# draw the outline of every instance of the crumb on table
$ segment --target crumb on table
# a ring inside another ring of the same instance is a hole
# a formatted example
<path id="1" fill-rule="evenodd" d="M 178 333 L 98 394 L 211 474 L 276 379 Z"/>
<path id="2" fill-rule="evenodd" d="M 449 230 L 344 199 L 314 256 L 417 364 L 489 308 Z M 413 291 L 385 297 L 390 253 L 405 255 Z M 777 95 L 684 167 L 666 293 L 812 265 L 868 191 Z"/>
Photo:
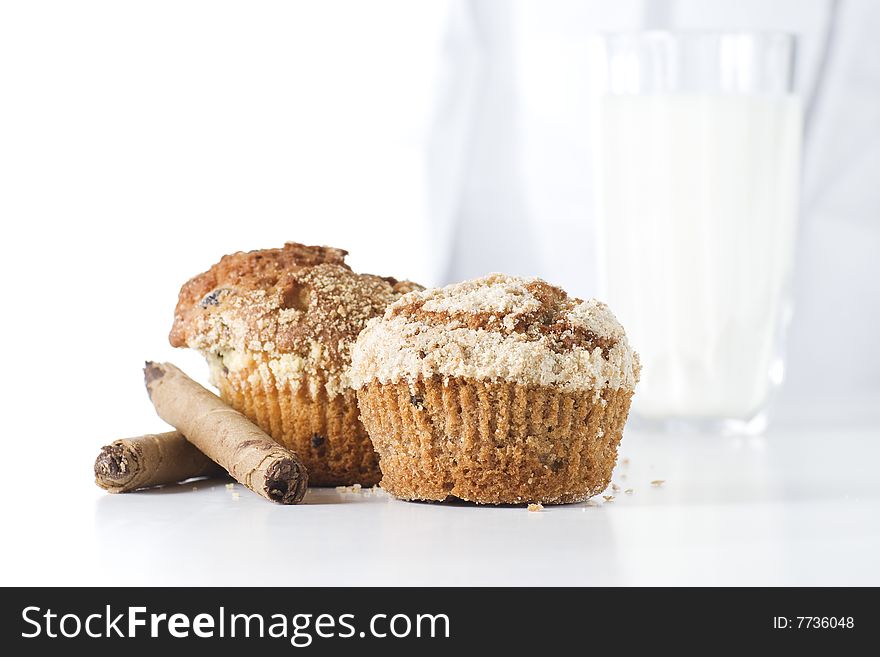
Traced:
<path id="1" fill-rule="evenodd" d="M 530 503 L 527 508 L 529 512 L 539 512 L 543 510 L 544 508 L 542 504 L 538 503 Z"/>
<path id="2" fill-rule="evenodd" d="M 348 486 L 336 486 L 335 489 L 338 492 L 343 494 L 354 493 L 358 493 L 362 491 L 366 492 L 372 489 L 363 489 L 362 485 L 358 483 Z"/>

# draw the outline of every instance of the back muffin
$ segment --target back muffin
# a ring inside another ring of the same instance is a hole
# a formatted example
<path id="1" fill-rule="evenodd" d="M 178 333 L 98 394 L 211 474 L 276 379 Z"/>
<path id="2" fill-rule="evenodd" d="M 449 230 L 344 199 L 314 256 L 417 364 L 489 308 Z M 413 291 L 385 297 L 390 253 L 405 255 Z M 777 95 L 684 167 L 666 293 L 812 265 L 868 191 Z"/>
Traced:
<path id="1" fill-rule="evenodd" d="M 422 287 L 388 277 L 354 273 L 344 261 L 346 250 L 287 242 L 283 248 L 237 253 L 225 256 L 208 270 L 182 286 L 169 339 L 173 346 L 195 348 L 208 359 L 212 380 L 223 400 L 249 417 L 281 444 L 297 453 L 309 470 L 309 482 L 314 485 L 373 485 L 380 479 L 377 457 L 359 417 L 356 395 L 346 379 L 354 341 L 369 319 L 381 315 L 389 304 L 408 292 Z"/>

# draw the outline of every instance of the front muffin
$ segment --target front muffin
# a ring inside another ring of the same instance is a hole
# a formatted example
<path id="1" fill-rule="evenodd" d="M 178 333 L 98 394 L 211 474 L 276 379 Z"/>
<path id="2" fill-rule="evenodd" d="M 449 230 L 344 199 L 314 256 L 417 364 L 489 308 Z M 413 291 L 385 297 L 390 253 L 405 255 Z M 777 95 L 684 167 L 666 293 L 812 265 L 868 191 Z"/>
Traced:
<path id="1" fill-rule="evenodd" d="M 351 382 L 357 391 L 361 417 L 379 454 L 383 488 L 402 499 L 442 500 L 450 496 L 478 503 L 561 503 L 581 501 L 601 492 L 609 483 L 639 370 L 638 356 L 630 347 L 622 327 L 603 303 L 569 298 L 564 291 L 539 280 L 493 274 L 486 277 L 433 290 L 410 292 L 388 307 L 383 317 L 371 320 L 358 338 L 352 353 Z"/>
<path id="2" fill-rule="evenodd" d="M 173 346 L 195 348 L 207 357 L 213 382 L 226 402 L 256 422 L 279 443 L 296 452 L 308 468 L 310 483 L 317 485 L 375 484 L 380 476 L 375 453 L 359 417 L 355 394 L 345 379 L 353 341 L 369 319 L 381 314 L 389 303 L 419 286 L 389 278 L 354 273 L 344 262 L 345 250 L 288 243 L 282 248 L 227 255 L 206 272 L 195 277 L 182 286 L 169 339 Z"/>

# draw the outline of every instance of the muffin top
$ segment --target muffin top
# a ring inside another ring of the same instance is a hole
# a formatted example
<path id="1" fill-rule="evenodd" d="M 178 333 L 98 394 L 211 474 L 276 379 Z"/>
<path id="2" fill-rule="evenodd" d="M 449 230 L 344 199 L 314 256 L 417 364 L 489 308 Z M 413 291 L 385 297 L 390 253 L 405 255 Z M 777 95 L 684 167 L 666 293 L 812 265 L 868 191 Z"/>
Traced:
<path id="1" fill-rule="evenodd" d="M 437 289 L 414 291 L 400 298 L 386 309 L 383 316 L 371 319 L 358 338 L 352 354 L 350 382 L 356 389 L 374 380 L 384 383 L 410 382 L 435 376 L 456 377 L 555 387 L 566 390 L 634 389 L 640 370 L 638 355 L 631 349 L 623 329 L 606 305 L 595 300 L 584 301 L 570 297 L 561 289 L 536 278 L 529 279 L 496 274 Z"/>
<path id="2" fill-rule="evenodd" d="M 354 273 L 344 261 L 347 252 L 336 248 L 287 243 L 283 248 L 234 253 L 225 256 L 207 271 L 192 278 L 181 288 L 169 340 L 173 346 L 194 348 L 207 355 L 213 365 L 229 369 L 251 366 L 255 360 L 269 364 L 276 378 L 300 379 L 310 375 L 326 379 L 327 392 L 337 393 L 346 386 L 342 378 L 349 363 L 351 346 L 368 319 L 381 314 L 389 304 L 405 293 L 422 287 L 406 281 L 400 282 L 393 278 Z"/>

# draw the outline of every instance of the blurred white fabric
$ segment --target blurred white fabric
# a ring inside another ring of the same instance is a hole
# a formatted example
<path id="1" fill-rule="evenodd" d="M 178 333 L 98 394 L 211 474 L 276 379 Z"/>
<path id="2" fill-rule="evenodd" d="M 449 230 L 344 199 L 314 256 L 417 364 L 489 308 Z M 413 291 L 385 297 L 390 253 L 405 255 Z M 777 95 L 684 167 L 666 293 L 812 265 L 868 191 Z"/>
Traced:
<path id="1" fill-rule="evenodd" d="M 139 370 L 144 358 L 173 358 L 198 376 L 206 373 L 199 356 L 170 349 L 166 338 L 179 285 L 229 252 L 299 241 L 348 247 L 354 269 L 438 284 L 497 270 L 544 277 L 583 297 L 594 293 L 585 36 L 598 30 L 652 27 L 774 28 L 798 32 L 802 46 L 797 87 L 809 100 L 803 207 L 797 265 L 796 313 L 790 336 L 790 366 L 785 395 L 796 409 L 829 397 L 839 401 L 880 386 L 880 353 L 875 344 L 880 305 L 880 130 L 879 3 L 863 0 L 677 0 L 429 0 L 328 0 L 323 2 L 162 0 L 147 3 L 110 0 L 11 0 L 0 4 L 0 228 L 4 250 L 0 271 L 5 281 L 2 338 L 13 348 L 6 365 L 17 377 L 0 377 L 3 398 L 20 399 L 19 430 L 45 412 L 42 397 L 21 391 L 44 389 L 48 369 L 75 356 L 92 364 L 77 369 L 75 393 L 55 399 L 57 418 L 82 417 L 77 430 L 91 436 L 133 433 L 162 428 L 143 397 Z M 83 398 L 101 400 L 102 412 L 91 413 Z"/>
<path id="2" fill-rule="evenodd" d="M 551 0 L 539 3 L 527 1 L 473 0 L 470 5 L 473 62 L 482 75 L 467 170 L 446 278 L 453 281 L 496 270 L 539 275 L 581 296 L 593 296 L 595 284 L 586 40 L 591 33 L 608 30 L 658 28 L 781 29 L 799 35 L 796 89 L 806 103 L 804 175 L 795 283 L 795 316 L 789 333 L 788 370 L 780 401 L 782 413 L 797 414 L 804 406 L 823 403 L 844 404 L 853 399 L 876 398 L 880 382 L 880 354 L 875 337 L 880 326 L 880 60 L 876 43 L 880 30 L 880 3 L 864 0 L 741 0 L 735 3 L 718 0 Z"/>

